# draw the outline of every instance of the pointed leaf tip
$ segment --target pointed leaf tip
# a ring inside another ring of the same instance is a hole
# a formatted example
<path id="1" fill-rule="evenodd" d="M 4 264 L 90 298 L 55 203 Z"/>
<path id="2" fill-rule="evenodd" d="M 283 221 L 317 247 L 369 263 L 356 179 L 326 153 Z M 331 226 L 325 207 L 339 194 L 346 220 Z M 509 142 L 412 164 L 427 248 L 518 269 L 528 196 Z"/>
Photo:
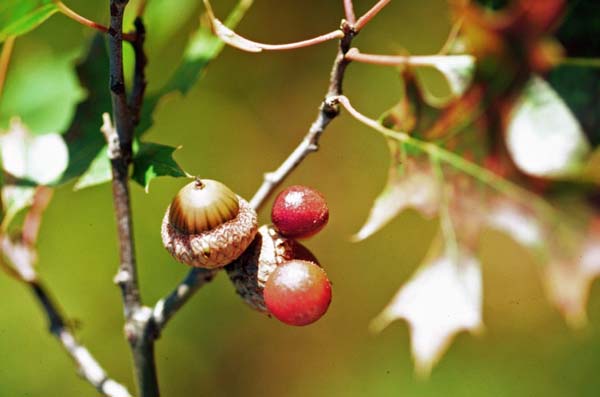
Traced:
<path id="1" fill-rule="evenodd" d="M 437 213 L 441 193 L 439 184 L 427 162 L 420 159 L 408 158 L 404 160 L 404 164 L 400 164 L 396 157 L 392 155 L 392 162 L 386 186 L 375 201 L 365 223 L 359 231 L 351 237 L 352 241 L 357 242 L 366 239 L 381 229 L 405 209 L 412 208 L 417 210 L 426 217 L 432 217 Z"/>
<path id="2" fill-rule="evenodd" d="M 408 322 L 411 334 L 411 345 L 417 373 L 425 377 L 441 357 L 456 334 L 461 331 L 478 332 L 482 330 L 482 278 L 479 260 L 462 250 L 458 260 L 446 253 L 424 264 L 409 281 L 400 290 L 380 315 L 373 320 L 370 327 L 374 331 L 379 331 L 397 319 L 403 319 Z"/>

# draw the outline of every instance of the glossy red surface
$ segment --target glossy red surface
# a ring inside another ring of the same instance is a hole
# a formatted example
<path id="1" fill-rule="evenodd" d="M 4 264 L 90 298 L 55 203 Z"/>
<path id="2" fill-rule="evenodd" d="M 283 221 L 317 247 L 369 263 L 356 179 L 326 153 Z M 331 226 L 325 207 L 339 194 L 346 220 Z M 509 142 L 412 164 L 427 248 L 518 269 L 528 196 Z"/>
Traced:
<path id="1" fill-rule="evenodd" d="M 276 198 L 273 205 L 271 217 L 274 225 L 283 236 L 294 238 L 307 238 L 319 232 L 327 223 L 329 219 L 329 211 L 325 199 L 321 193 L 314 189 L 304 186 L 297 185 L 289 187 L 280 193 Z"/>
<path id="2" fill-rule="evenodd" d="M 278 267 L 268 279 L 263 292 L 266 306 L 270 313 L 279 320 L 289 325 L 302 326 L 310 324 L 316 321 L 324 315 L 328 308 L 332 298 L 331 285 L 323 269 L 311 262 L 300 260 L 291 260 Z"/>

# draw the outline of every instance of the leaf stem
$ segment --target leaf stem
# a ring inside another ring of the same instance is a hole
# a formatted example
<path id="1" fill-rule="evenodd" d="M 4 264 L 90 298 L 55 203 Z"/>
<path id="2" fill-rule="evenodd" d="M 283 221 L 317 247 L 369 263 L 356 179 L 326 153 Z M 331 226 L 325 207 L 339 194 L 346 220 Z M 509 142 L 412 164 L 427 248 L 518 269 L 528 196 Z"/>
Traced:
<path id="1" fill-rule="evenodd" d="M 449 255 L 456 264 L 459 260 L 459 252 L 458 243 L 455 230 L 450 212 L 450 199 L 449 188 L 446 184 L 442 165 L 437 157 L 432 155 L 430 159 L 438 183 L 440 187 L 441 196 L 440 205 L 440 225 L 446 248 Z"/>
<path id="2" fill-rule="evenodd" d="M 448 164 L 501 193 L 532 206 L 541 214 L 543 214 L 550 219 L 557 219 L 556 209 L 548 203 L 542 200 L 535 194 L 517 185 L 498 176 L 492 172 L 475 164 L 463 158 L 457 154 L 449 151 L 432 143 L 419 140 L 405 133 L 386 128 L 376 121 L 364 115 L 354 108 L 347 97 L 343 96 L 331 98 L 331 102 L 341 104 L 354 118 L 371 128 L 381 133 L 385 136 L 396 140 L 430 155 Z"/>
<path id="3" fill-rule="evenodd" d="M 375 5 L 358 19 L 354 25 L 355 32 L 358 32 L 376 16 L 383 8 L 389 4 L 391 0 L 379 0 Z"/>
<path id="4" fill-rule="evenodd" d="M 349 24 L 355 24 L 356 20 L 356 18 L 353 5 L 353 0 L 343 0 L 344 11 L 345 13 L 345 18 Z"/>
<path id="5" fill-rule="evenodd" d="M 10 60 L 14 46 L 15 38 L 14 36 L 11 36 L 6 39 L 2 48 L 2 52 L 0 54 L 0 102 L 1 102 L 4 85 L 8 71 L 9 63 L 10 65 Z"/>
<path id="6" fill-rule="evenodd" d="M 207 14 L 210 19 L 213 33 L 221 39 L 225 43 L 235 48 L 249 52 L 262 52 L 263 50 L 278 51 L 297 49 L 311 46 L 335 39 L 340 39 L 344 36 L 344 32 L 340 29 L 308 39 L 296 42 L 283 44 L 266 44 L 250 40 L 238 34 L 221 21 L 215 16 L 209 0 L 203 0 L 207 11 Z"/>
<path id="7" fill-rule="evenodd" d="M 407 65 L 416 66 L 435 66 L 441 63 L 448 62 L 454 62 L 458 60 L 469 59 L 473 59 L 472 55 L 433 55 L 413 56 L 391 55 L 383 55 L 362 53 L 356 48 L 351 48 L 346 55 L 347 58 L 353 61 L 384 66 L 403 66 Z"/>
<path id="8" fill-rule="evenodd" d="M 55 4 L 61 13 L 71 19 L 83 25 L 101 32 L 105 33 L 109 33 L 109 28 L 106 26 L 96 22 L 84 17 L 76 12 L 70 8 L 60 0 L 53 0 Z M 135 35 L 125 33 L 122 38 L 127 41 L 131 41 L 135 40 Z"/>

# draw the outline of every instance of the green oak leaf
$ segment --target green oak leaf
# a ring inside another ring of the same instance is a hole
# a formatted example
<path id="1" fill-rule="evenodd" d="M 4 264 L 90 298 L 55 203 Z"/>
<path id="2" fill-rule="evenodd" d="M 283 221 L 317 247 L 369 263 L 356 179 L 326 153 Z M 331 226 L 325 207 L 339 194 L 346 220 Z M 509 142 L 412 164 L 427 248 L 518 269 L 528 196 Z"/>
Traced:
<path id="1" fill-rule="evenodd" d="M 145 142 L 140 144 L 139 149 L 133 160 L 133 168 L 132 179 L 141 185 L 148 192 L 150 183 L 154 178 L 162 176 L 183 177 L 187 175 L 172 157 L 174 151 L 179 148 L 153 143 L 147 143 Z"/>
<path id="2" fill-rule="evenodd" d="M 73 54 L 65 54 L 57 55 L 47 49 L 38 45 L 33 46 L 24 42 L 21 53 L 12 63 L 0 106 L 0 127 L 7 128 L 12 118 L 18 116 L 26 125 L 32 134 L 61 133 L 67 129 L 75 111 L 76 103 L 80 101 L 84 95 L 73 69 Z"/>
<path id="3" fill-rule="evenodd" d="M 112 177 L 104 139 L 99 130 L 101 125 L 102 113 L 110 112 L 111 106 L 110 94 L 108 90 L 108 57 L 105 44 L 101 37 L 96 37 L 85 59 L 77 68 L 81 83 L 89 92 L 88 98 L 78 106 L 75 117 L 65 137 L 69 148 L 70 164 L 61 182 L 67 182 L 73 178 L 80 177 L 74 189 L 81 189 L 110 181 Z M 202 26 L 191 38 L 186 49 L 183 60 L 171 79 L 156 93 L 147 96 L 142 111 L 140 124 L 136 130 L 138 136 L 152 126 L 152 115 L 158 104 L 165 95 L 176 92 L 186 94 L 201 75 L 207 64 L 219 54 L 224 45 L 218 38 L 212 35 L 208 26 Z M 177 176 L 186 175 L 171 157 L 174 148 L 153 144 L 141 143 L 140 150 L 141 159 L 137 158 L 138 154 L 134 152 L 134 169 L 133 178 L 147 190 L 150 182 L 155 177 L 164 175 Z M 237 24 L 253 1 L 241 0 L 226 20 L 231 27 Z M 150 160 L 152 146 L 160 160 L 156 161 Z M 142 170 L 149 175 L 142 175 Z"/>
<path id="4" fill-rule="evenodd" d="M 158 92 L 148 95 L 145 101 L 141 114 L 140 123 L 136 130 L 136 134 L 141 135 L 151 127 L 153 123 L 153 114 L 163 97 L 169 94 L 178 93 L 185 95 L 194 85 L 202 75 L 202 73 L 211 61 L 219 55 L 225 44 L 216 36 L 212 34 L 209 24 L 202 24 L 196 33 L 192 35 L 185 49 L 183 60 L 172 76 L 162 88 Z M 252 4 L 252 0 L 241 0 L 235 8 L 229 15 L 225 23 L 230 29 L 236 26 L 244 15 L 246 11 Z"/>
<path id="5" fill-rule="evenodd" d="M 69 154 L 69 164 L 60 182 L 65 183 L 85 173 L 100 153 L 105 153 L 105 139 L 100 130 L 102 122 L 102 113 L 111 111 L 111 100 L 108 88 L 109 62 L 106 45 L 102 35 L 96 35 L 92 41 L 90 48 L 85 58 L 76 68 L 81 85 L 85 88 L 88 94 L 87 98 L 77 106 L 75 114 L 70 126 L 64 136 L 67 143 Z"/>
<path id="6" fill-rule="evenodd" d="M 59 10 L 57 4 L 52 0 L 2 0 L 0 7 L 0 42 L 5 41 L 8 37 L 22 35 L 32 30 L 38 26 Z"/>
<path id="7" fill-rule="evenodd" d="M 111 164 L 107 155 L 107 146 L 105 145 L 93 160 L 89 167 L 81 177 L 77 181 L 74 187 L 74 190 L 79 190 L 105 183 L 111 180 L 112 176 Z"/>

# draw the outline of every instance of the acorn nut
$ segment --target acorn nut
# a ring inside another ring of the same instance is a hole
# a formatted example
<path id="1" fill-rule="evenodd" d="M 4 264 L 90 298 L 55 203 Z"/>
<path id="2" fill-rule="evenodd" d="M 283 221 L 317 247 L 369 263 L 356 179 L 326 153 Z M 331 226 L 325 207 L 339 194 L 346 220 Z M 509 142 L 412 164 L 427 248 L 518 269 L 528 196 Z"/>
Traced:
<path id="1" fill-rule="evenodd" d="M 175 259 L 191 266 L 212 269 L 222 267 L 235 260 L 246 250 L 253 240 L 257 232 L 257 215 L 246 200 L 237 195 L 226 186 L 218 181 L 207 179 L 197 179 L 182 188 L 175 197 L 167 209 L 163 220 L 161 232 L 163 244 Z"/>
<path id="2" fill-rule="evenodd" d="M 238 293 L 250 307 L 258 311 L 269 314 L 263 295 L 265 284 L 273 272 L 284 263 L 293 259 L 300 259 L 318 264 L 318 260 L 307 248 L 295 240 L 287 238 L 279 234 L 275 228 L 269 225 L 260 227 L 254 240 L 247 250 L 236 260 L 225 268 Z"/>

